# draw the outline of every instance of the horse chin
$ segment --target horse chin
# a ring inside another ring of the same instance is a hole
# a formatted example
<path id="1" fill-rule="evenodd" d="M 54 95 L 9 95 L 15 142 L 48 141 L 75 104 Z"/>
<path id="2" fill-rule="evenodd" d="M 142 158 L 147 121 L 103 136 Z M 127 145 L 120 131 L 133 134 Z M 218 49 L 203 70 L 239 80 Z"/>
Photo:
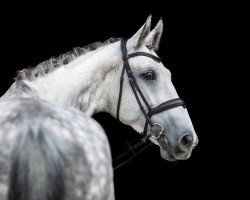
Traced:
<path id="1" fill-rule="evenodd" d="M 163 137 L 162 137 L 158 140 L 158 144 L 160 148 L 160 153 L 162 158 L 169 161 L 176 161 L 176 158 L 174 156 L 173 152 L 172 152 L 167 140 Z"/>
<path id="2" fill-rule="evenodd" d="M 176 161 L 175 157 L 172 157 L 174 156 L 170 153 L 168 153 L 170 152 L 161 148 L 160 151 L 161 157 L 166 160 L 169 161 Z"/>

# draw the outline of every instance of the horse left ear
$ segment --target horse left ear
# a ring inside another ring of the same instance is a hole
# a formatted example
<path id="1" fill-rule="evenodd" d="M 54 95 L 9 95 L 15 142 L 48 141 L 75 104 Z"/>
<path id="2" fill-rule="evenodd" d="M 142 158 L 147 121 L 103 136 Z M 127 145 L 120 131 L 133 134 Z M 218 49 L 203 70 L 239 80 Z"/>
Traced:
<path id="1" fill-rule="evenodd" d="M 149 34 L 146 39 L 146 43 L 152 46 L 154 51 L 158 51 L 159 50 L 159 46 L 161 38 L 163 31 L 163 21 L 161 18 L 155 27 Z"/>
<path id="2" fill-rule="evenodd" d="M 136 49 L 140 48 L 144 43 L 145 45 L 145 40 L 149 34 L 150 33 L 151 21 L 151 15 L 149 15 L 146 21 L 142 27 L 128 40 L 128 47 L 135 49 Z"/>

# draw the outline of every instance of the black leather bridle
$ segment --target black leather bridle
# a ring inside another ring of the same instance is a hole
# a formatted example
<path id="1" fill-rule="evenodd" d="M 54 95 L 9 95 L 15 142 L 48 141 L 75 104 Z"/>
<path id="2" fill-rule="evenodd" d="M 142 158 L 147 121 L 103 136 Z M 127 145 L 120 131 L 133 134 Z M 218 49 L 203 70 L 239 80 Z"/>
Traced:
<path id="1" fill-rule="evenodd" d="M 172 99 L 164 102 L 159 105 L 159 106 L 152 108 L 150 106 L 142 92 L 137 82 L 133 72 L 129 64 L 129 59 L 134 57 L 141 56 L 145 56 L 151 58 L 157 62 L 161 62 L 160 58 L 148 53 L 144 52 L 137 52 L 129 54 L 127 54 L 127 50 L 126 43 L 127 45 L 127 40 L 121 40 L 121 47 L 123 63 L 123 67 L 120 79 L 120 88 L 118 100 L 117 111 L 116 116 L 119 121 L 119 115 L 122 96 L 122 92 L 124 79 L 124 74 L 126 70 L 126 74 L 127 73 L 130 85 L 138 103 L 141 110 L 146 119 L 145 125 L 144 127 L 144 131 L 141 133 L 145 140 L 149 139 L 151 137 L 158 140 L 159 138 L 163 136 L 164 127 L 160 124 L 152 122 L 151 117 L 154 115 L 167 110 L 180 106 L 186 107 L 184 102 L 182 99 L 178 98 Z M 145 105 L 146 105 L 147 109 L 144 107 L 139 97 L 140 96 Z M 150 133 L 148 133 L 148 126 L 150 126 Z M 151 130 L 154 129 L 154 131 Z"/>

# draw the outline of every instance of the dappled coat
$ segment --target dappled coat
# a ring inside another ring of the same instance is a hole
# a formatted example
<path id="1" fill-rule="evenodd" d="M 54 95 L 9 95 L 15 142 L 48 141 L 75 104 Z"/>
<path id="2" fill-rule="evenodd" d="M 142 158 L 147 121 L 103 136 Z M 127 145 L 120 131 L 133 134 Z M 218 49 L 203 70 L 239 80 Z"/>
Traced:
<path id="1" fill-rule="evenodd" d="M 103 130 L 97 122 L 80 111 L 40 100 L 28 99 L 23 98 L 18 100 L 11 100 L 0 103 L 0 111 L 1 109 L 0 121 L 0 199 L 37 200 L 48 200 L 65 199 L 75 200 L 79 199 L 100 200 L 113 199 L 113 171 L 111 163 L 111 156 L 107 138 Z"/>

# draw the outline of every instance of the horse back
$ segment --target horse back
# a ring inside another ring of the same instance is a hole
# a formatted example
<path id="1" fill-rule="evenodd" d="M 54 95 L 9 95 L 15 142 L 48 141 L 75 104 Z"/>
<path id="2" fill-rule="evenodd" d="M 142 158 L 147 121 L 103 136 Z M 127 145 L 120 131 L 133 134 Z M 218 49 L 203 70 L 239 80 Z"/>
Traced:
<path id="1" fill-rule="evenodd" d="M 49 103 L 45 101 L 30 99 L 19 99 L 1 102 L 0 106 L 0 199 L 17 200 L 30 200 L 95 199 L 113 199 L 113 177 L 110 152 L 108 141 L 104 132 L 100 127 L 93 119 L 74 109 L 69 108 Z"/>

